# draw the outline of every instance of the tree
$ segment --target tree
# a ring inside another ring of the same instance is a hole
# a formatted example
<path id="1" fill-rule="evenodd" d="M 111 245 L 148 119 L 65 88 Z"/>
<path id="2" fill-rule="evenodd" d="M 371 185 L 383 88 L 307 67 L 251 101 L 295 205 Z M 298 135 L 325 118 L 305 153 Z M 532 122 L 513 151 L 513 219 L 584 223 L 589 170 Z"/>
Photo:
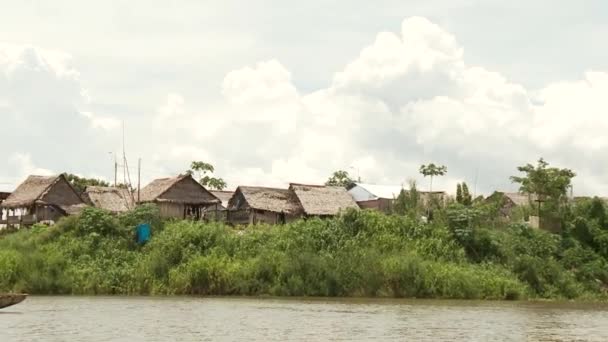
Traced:
<path id="1" fill-rule="evenodd" d="M 468 186 L 466 183 L 467 182 L 463 182 L 461 186 L 462 192 L 462 204 L 466 206 L 470 206 L 472 203 L 472 196 L 469 191 Z"/>
<path id="2" fill-rule="evenodd" d="M 442 176 L 446 174 L 447 172 L 447 167 L 442 165 L 436 165 L 433 163 L 431 163 L 427 165 L 421 165 L 419 172 L 425 177 L 430 176 L 430 190 L 431 194 L 432 192 L 433 177 L 438 176 Z"/>
<path id="3" fill-rule="evenodd" d="M 354 183 L 355 183 L 350 177 L 347 171 L 342 170 L 338 170 L 334 172 L 333 172 L 332 176 L 326 181 L 325 185 L 331 186 L 335 186 L 348 187 Z"/>
<path id="4" fill-rule="evenodd" d="M 576 175 L 572 170 L 564 168 L 549 167 L 549 164 L 541 157 L 536 166 L 529 163 L 516 169 L 520 172 L 526 173 L 524 176 L 514 176 L 510 177 L 511 181 L 520 185 L 519 192 L 535 195 L 538 202 L 539 217 L 541 215 L 541 211 L 552 212 L 558 211 L 567 198 L 567 192 L 571 185 L 571 181 Z"/>
<path id="5" fill-rule="evenodd" d="M 457 183 L 456 197 L 456 201 L 457 203 L 462 204 L 463 202 L 463 196 L 461 183 Z"/>
<path id="6" fill-rule="evenodd" d="M 396 214 L 405 215 L 411 215 L 416 217 L 418 212 L 419 206 L 420 197 L 416 187 L 416 182 L 412 179 L 409 183 L 409 191 L 402 189 L 399 194 L 395 200 L 393 205 L 393 209 Z"/>
<path id="7" fill-rule="evenodd" d="M 428 220 L 431 220 L 432 216 L 431 206 L 435 203 L 434 200 L 432 191 L 433 177 L 438 176 L 444 176 L 447 172 L 447 167 L 442 165 L 436 165 L 433 163 L 426 165 L 421 165 L 419 172 L 425 177 L 430 176 L 430 187 L 428 200 L 427 207 L 427 216 Z"/>
<path id="8" fill-rule="evenodd" d="M 212 176 L 215 170 L 212 164 L 201 161 L 192 161 L 190 169 L 185 172 L 189 174 L 198 179 L 198 182 L 205 187 L 209 189 L 216 190 L 222 190 L 227 187 L 227 183 L 221 178 Z"/>
<path id="9" fill-rule="evenodd" d="M 469 206 L 472 205 L 473 200 L 468 188 L 468 186 L 465 181 L 462 183 L 458 183 L 457 186 L 456 202 L 465 206 Z"/>
<path id="10" fill-rule="evenodd" d="M 109 183 L 103 180 L 91 178 L 86 178 L 77 176 L 77 175 L 65 173 L 64 175 L 69 183 L 74 187 L 79 194 L 83 193 L 87 186 L 109 186 Z"/>

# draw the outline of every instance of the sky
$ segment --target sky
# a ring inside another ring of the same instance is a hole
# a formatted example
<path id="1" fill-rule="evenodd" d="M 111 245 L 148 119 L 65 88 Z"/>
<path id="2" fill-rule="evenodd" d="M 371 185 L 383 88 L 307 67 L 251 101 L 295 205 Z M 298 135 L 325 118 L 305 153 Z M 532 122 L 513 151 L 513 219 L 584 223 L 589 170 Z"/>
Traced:
<path id="1" fill-rule="evenodd" d="M 71 173 L 113 181 L 113 155 L 122 156 L 122 128 L 132 183 L 136 182 L 137 161 L 141 157 L 141 183 L 185 172 L 193 159 L 212 163 L 231 188 L 241 185 L 285 186 L 288 182 L 323 183 L 334 170 L 343 169 L 364 181 L 377 184 L 404 184 L 413 179 L 426 188 L 429 182 L 417 172 L 421 164 L 433 163 L 447 165 L 448 174 L 433 181 L 434 188 L 454 192 L 456 183 L 466 181 L 477 194 L 518 190 L 508 177 L 517 174 L 517 166 L 544 158 L 552 165 L 575 170 L 574 192 L 578 195 L 607 195 L 608 101 L 608 3 L 604 1 L 496 1 L 492 0 L 412 1 L 267 1 L 138 1 L 0 1 L 0 142 L 0 190 L 11 191 L 29 174 Z M 123 168 L 119 169 L 119 183 L 123 178 Z"/>

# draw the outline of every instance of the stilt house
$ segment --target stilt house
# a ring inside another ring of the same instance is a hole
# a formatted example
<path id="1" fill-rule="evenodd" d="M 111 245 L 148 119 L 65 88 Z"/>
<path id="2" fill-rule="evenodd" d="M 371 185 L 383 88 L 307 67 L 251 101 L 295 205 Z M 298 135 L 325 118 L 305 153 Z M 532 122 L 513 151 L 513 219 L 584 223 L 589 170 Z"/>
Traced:
<path id="1" fill-rule="evenodd" d="M 33 176 L 28 177 L 24 182 L 20 184 L 14 192 L 0 204 L 2 211 L 2 224 L 17 225 L 23 226 L 41 222 L 55 223 L 61 217 L 77 213 L 81 211 L 86 205 L 77 192 L 67 180 L 64 175 L 52 176 Z"/>
<path id="2" fill-rule="evenodd" d="M 359 207 L 352 197 L 344 187 L 316 185 L 295 184 L 291 183 L 289 189 L 295 196 L 302 211 L 305 216 L 327 217 L 334 216 L 345 210 L 350 209 L 358 210 Z"/>
<path id="3" fill-rule="evenodd" d="M 204 218 L 205 214 L 216 209 L 214 207 L 222 202 L 189 175 L 181 175 L 176 177 L 156 179 L 141 190 L 139 203 L 156 203 L 160 210 L 161 217 L 168 218 L 190 219 L 199 220 Z"/>
<path id="4" fill-rule="evenodd" d="M 230 223 L 237 224 L 254 224 L 258 223 L 279 224 L 288 222 L 294 220 L 301 214 L 301 210 L 296 199 L 291 191 L 287 189 L 282 189 L 262 187 L 243 186 L 239 186 L 230 200 L 228 204 L 228 219 Z"/>

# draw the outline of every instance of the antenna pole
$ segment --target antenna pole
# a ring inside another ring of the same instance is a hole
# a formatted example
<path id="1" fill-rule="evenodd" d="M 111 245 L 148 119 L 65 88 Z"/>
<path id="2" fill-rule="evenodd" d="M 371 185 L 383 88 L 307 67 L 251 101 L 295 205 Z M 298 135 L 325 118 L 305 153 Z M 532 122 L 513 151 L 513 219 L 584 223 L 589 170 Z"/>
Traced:
<path id="1" fill-rule="evenodd" d="M 140 189 L 141 171 L 141 158 L 139 158 L 138 161 L 138 177 L 137 194 L 137 203 L 141 202 L 140 201 Z"/>
<path id="2" fill-rule="evenodd" d="M 124 183 L 130 195 L 132 201 L 135 202 L 135 201 L 132 184 L 131 185 L 130 173 L 126 156 L 125 139 L 125 125 L 123 120 L 123 163 L 124 161 L 123 167 L 123 171 Z"/>
<path id="3" fill-rule="evenodd" d="M 127 165 L 126 161 L 125 144 L 125 125 L 123 120 L 122 131 L 122 139 L 123 145 L 122 143 L 123 151 L 123 184 L 127 186 L 128 188 L 127 181 L 127 174 L 126 176 L 127 169 L 126 165 Z"/>
<path id="4" fill-rule="evenodd" d="M 117 187 L 117 178 L 118 166 L 116 153 L 112 153 L 114 154 L 114 187 Z"/>

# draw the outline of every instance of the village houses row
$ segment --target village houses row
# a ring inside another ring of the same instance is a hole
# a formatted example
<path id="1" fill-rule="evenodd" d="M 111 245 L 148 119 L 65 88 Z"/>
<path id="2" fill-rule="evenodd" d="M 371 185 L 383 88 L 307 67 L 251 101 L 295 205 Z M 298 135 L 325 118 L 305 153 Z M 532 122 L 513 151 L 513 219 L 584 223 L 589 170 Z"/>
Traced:
<path id="1" fill-rule="evenodd" d="M 71 185 L 64 175 L 52 176 L 30 176 L 11 193 L 0 193 L 0 227 L 19 225 L 24 226 L 36 223 L 53 223 L 62 217 L 78 213 L 87 206 L 97 207 L 115 213 L 121 213 L 133 209 L 137 204 L 156 203 L 163 218 L 225 221 L 234 225 L 262 223 L 277 224 L 284 223 L 303 217 L 330 217 L 348 209 L 374 209 L 388 212 L 392 202 L 399 194 L 403 187 L 357 183 L 348 189 L 342 187 L 321 185 L 291 184 L 286 189 L 254 186 L 238 186 L 235 191 L 218 191 L 208 190 L 189 175 L 180 175 L 176 177 L 156 179 L 139 191 L 130 192 L 126 188 L 89 186 L 81 194 Z M 420 191 L 422 201 L 427 201 L 432 197 L 443 201 L 446 197 L 446 192 L 436 191 L 432 193 Z M 507 194 L 507 199 L 514 198 L 512 205 L 518 205 L 525 200 L 514 194 Z"/>
<path id="2" fill-rule="evenodd" d="M 124 188 L 112 187 L 89 186 L 81 194 L 71 185 L 64 175 L 50 176 L 30 176 L 11 193 L 2 193 L 0 200 L 1 217 L 0 225 L 29 225 L 40 222 L 51 223 L 56 222 L 59 218 L 77 213 L 87 206 L 91 206 L 107 210 L 113 213 L 125 212 L 134 208 L 137 204 L 154 203 L 158 206 L 161 217 L 168 218 L 203 220 L 202 219 L 226 221 L 233 224 L 250 224 L 263 222 L 272 224 L 283 223 L 305 216 L 317 216 L 322 217 L 333 216 L 346 209 L 359 207 L 351 195 L 342 187 L 315 185 L 292 184 L 286 189 L 262 187 L 240 186 L 234 191 L 209 191 L 188 174 L 175 177 L 156 179 L 139 191 L 132 192 Z"/>

